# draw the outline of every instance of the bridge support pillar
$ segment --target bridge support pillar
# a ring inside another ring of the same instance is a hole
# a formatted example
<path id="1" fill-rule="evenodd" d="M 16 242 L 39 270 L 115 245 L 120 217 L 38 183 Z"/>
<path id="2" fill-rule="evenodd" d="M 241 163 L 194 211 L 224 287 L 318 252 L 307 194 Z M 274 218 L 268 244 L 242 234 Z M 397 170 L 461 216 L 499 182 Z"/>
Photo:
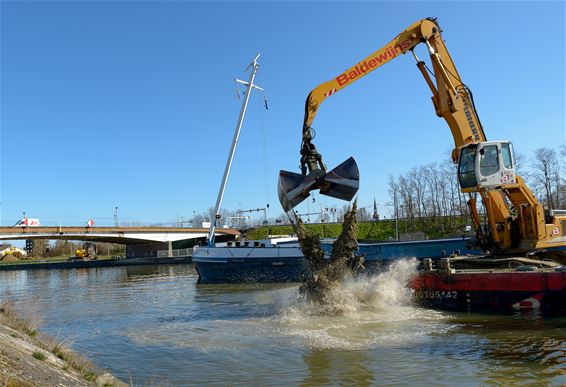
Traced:
<path id="1" fill-rule="evenodd" d="M 172 252 L 173 248 L 173 244 L 172 241 L 168 241 L 168 257 L 172 257 L 173 256 Z"/>

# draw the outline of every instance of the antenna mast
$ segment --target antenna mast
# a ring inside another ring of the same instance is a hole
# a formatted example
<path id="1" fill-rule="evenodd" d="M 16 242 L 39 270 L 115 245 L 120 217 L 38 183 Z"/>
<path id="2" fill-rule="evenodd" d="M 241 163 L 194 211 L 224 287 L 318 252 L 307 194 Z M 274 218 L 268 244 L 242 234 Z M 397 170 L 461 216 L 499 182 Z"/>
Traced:
<path id="1" fill-rule="evenodd" d="M 237 79 L 235 81 L 246 86 L 247 87 L 244 100 L 242 104 L 231 147 L 217 199 L 214 213 L 214 217 L 211 221 L 211 224 L 207 238 L 209 247 L 214 247 L 215 231 L 217 227 L 217 222 L 220 217 L 220 208 L 224 194 L 232 163 L 241 128 L 252 89 L 264 90 L 253 83 L 259 67 L 258 59 L 261 54 L 258 54 L 246 68 L 244 72 L 248 71 L 251 67 L 252 71 L 248 82 Z"/>

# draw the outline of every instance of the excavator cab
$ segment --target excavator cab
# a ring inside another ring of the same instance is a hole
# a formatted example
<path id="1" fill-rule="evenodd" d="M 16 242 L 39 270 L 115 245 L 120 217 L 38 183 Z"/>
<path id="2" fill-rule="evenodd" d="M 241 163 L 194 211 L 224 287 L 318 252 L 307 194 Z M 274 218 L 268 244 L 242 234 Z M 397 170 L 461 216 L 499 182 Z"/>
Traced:
<path id="1" fill-rule="evenodd" d="M 516 183 L 516 177 L 514 163 L 512 144 L 508 141 L 490 141 L 471 144 L 460 148 L 460 153 L 458 165 L 458 176 L 461 188 L 467 191 L 472 191 L 476 188 L 496 188 Z"/>

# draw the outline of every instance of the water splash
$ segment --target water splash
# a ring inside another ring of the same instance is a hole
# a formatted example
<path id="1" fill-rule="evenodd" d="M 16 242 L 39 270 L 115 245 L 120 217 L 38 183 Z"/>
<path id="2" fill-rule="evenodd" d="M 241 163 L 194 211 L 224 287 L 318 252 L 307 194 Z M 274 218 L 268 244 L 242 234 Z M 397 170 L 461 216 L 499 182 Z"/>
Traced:
<path id="1" fill-rule="evenodd" d="M 362 311 L 386 311 L 392 308 L 412 305 L 411 297 L 412 291 L 408 286 L 410 278 L 415 275 L 418 262 L 414 258 L 395 260 L 386 270 L 375 276 L 361 276 L 354 278 L 348 275 L 343 281 L 335 283 L 329 291 L 325 304 L 310 302 L 306 298 L 301 299 L 302 303 L 301 307 L 305 312 L 309 311 L 310 314 L 343 315 L 350 315 Z"/>
<path id="2" fill-rule="evenodd" d="M 291 348 L 358 350 L 377 348 L 396 348 L 417 345 L 430 340 L 432 334 L 447 332 L 451 325 L 446 323 L 447 315 L 441 312 L 413 307 L 411 297 L 411 291 L 408 287 L 409 280 L 416 272 L 417 260 L 408 258 L 394 261 L 388 268 L 378 275 L 365 277 L 349 277 L 333 285 L 329 291 L 328 302 L 318 303 L 299 293 L 298 286 L 254 287 L 240 286 L 237 291 L 224 289 L 219 297 L 214 295 L 215 304 L 205 312 L 201 310 L 196 313 L 187 313 L 169 321 L 158 321 L 157 328 L 132 332 L 127 336 L 135 342 L 147 345 L 167 343 L 173 347 L 188 348 L 203 353 L 225 350 L 241 351 L 276 342 L 278 347 Z"/>
<path id="3" fill-rule="evenodd" d="M 416 273 L 417 260 L 413 258 L 395 260 L 385 271 L 375 276 L 348 278 L 336 283 L 330 290 L 325 303 L 314 302 L 304 297 L 300 297 L 291 305 L 281 312 L 280 323 L 282 332 L 290 336 L 301 338 L 306 345 L 313 348 L 355 349 L 366 348 L 374 346 L 400 345 L 421 340 L 433 333 L 443 332 L 450 327 L 444 323 L 446 315 L 441 312 L 413 307 L 412 302 L 412 291 L 408 286 L 410 278 Z"/>
<path id="4" fill-rule="evenodd" d="M 345 213 L 341 233 L 333 243 L 329 261 L 324 258 L 325 253 L 321 247 L 319 235 L 306 229 L 299 216 L 295 215 L 293 226 L 298 237 L 302 251 L 309 264 L 309 271 L 298 291 L 315 302 L 325 306 L 333 303 L 327 299 L 332 288 L 339 282 L 350 276 L 357 274 L 363 270 L 363 257 L 356 255 L 358 244 L 356 238 L 357 231 L 356 220 L 357 202 L 353 201 L 352 208 Z"/>

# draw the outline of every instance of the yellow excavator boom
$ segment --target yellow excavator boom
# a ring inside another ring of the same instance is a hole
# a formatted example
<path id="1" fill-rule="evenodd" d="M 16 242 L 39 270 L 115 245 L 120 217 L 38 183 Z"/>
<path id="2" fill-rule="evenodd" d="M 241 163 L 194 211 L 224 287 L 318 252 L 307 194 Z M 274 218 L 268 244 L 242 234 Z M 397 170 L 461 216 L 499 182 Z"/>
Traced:
<path id="1" fill-rule="evenodd" d="M 301 157 L 301 175 L 281 170 L 279 182 L 279 197 L 285 210 L 289 210 L 308 196 L 308 192 L 314 189 L 320 189 L 321 193 L 349 201 L 357 192 L 359 177 L 354 159 L 350 159 L 328 173 L 321 156 L 312 142 L 313 138 L 312 123 L 323 101 L 390 61 L 410 51 L 417 62 L 417 66 L 432 93 L 432 101 L 437 115 L 445 119 L 451 131 L 455 147 L 452 153 L 453 162 L 458 163 L 461 149 L 472 144 L 479 144 L 487 141 L 470 89 L 463 83 L 442 38 L 442 32 L 435 18 L 426 18 L 413 24 L 384 46 L 334 78 L 314 88 L 307 96 L 302 132 Z M 546 211 L 519 175 L 513 181 L 507 182 L 502 178 L 500 186 L 487 188 L 480 183 L 461 189 L 470 195 L 469 206 L 478 239 L 485 249 L 514 253 L 554 247 L 566 246 L 566 211 Z M 414 54 L 414 48 L 420 44 L 425 44 L 432 66 L 431 70 Z M 482 228 L 475 198 L 476 193 L 480 196 L 485 207 L 489 228 Z"/>

